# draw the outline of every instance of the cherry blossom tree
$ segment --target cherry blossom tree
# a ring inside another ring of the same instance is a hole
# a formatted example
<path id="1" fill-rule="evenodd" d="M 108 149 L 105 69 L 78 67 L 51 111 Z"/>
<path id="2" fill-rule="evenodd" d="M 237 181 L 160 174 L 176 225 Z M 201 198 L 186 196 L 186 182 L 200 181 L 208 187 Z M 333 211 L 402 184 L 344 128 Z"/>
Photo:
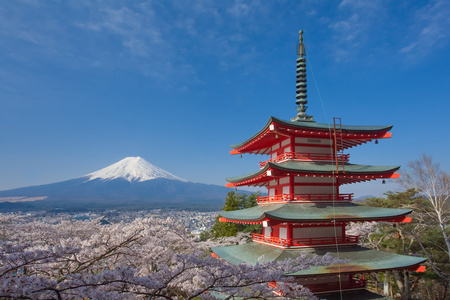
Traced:
<path id="1" fill-rule="evenodd" d="M 137 219 L 129 223 L 101 225 L 98 220 L 86 221 L 25 222 L 20 217 L 0 216 L 0 223 L 4 230 L 0 246 L 0 298 L 11 299 L 76 299 L 80 298 L 97 299 L 217 299 L 218 294 L 244 298 L 268 298 L 277 297 L 267 283 L 276 281 L 283 298 L 307 299 L 314 298 L 308 290 L 296 284 L 295 279 L 284 276 L 284 274 L 294 272 L 312 265 L 325 265 L 339 262 L 330 256 L 320 257 L 311 257 L 303 256 L 281 262 L 266 262 L 253 265 L 245 264 L 231 265 L 222 260 L 211 257 L 208 247 L 211 243 L 195 243 L 182 227 L 172 220 L 163 220 L 155 218 Z M 226 241 L 230 243 L 239 242 L 245 237 L 239 236 Z"/>

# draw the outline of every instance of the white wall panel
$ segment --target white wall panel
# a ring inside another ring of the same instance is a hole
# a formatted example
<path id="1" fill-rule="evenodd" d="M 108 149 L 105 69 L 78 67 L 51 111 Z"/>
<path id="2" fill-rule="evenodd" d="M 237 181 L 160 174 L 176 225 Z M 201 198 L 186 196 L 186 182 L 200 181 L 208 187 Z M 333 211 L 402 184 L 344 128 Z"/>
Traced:
<path id="1" fill-rule="evenodd" d="M 279 182 L 281 183 L 279 184 L 288 184 L 289 182 L 289 177 L 282 177 L 284 178 L 280 178 Z"/>
<path id="2" fill-rule="evenodd" d="M 283 227 L 280 227 L 279 230 L 279 237 L 285 239 L 287 238 L 287 228 Z"/>
<path id="3" fill-rule="evenodd" d="M 294 194 L 333 194 L 333 191 L 335 191 L 335 187 L 331 186 L 294 186 Z"/>
<path id="4" fill-rule="evenodd" d="M 290 142 L 290 138 L 286 138 L 288 139 L 282 141 L 281 146 L 285 146 L 289 144 Z"/>
<path id="5" fill-rule="evenodd" d="M 309 227 L 293 228 L 293 237 L 294 239 L 299 238 L 303 238 L 324 237 L 335 237 L 335 233 L 337 237 L 341 237 L 342 235 L 342 227 L 338 226 L 340 227 L 333 228 L 335 227 Z M 336 234 L 335 232 L 336 229 Z"/>

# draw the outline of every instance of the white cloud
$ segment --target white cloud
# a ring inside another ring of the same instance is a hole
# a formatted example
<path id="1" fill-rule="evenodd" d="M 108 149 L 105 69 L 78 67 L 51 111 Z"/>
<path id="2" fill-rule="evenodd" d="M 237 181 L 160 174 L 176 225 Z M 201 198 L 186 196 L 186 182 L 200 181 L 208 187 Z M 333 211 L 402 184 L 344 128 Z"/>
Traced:
<path id="1" fill-rule="evenodd" d="M 450 25 L 450 3 L 447 1 L 431 1 L 431 2 L 417 11 L 414 15 L 413 23 L 410 27 L 407 33 L 407 45 L 402 47 L 399 51 L 400 54 L 404 54 L 409 58 L 413 58 L 431 54 L 434 50 L 448 44 L 450 37 L 449 31 Z"/>
<path id="2" fill-rule="evenodd" d="M 353 9 L 371 9 L 375 10 L 378 9 L 380 3 L 379 1 L 371 0 L 344 0 L 339 4 L 339 8 L 342 8 L 349 7 Z"/>
<path id="3" fill-rule="evenodd" d="M 54 63 L 61 67 L 80 69 L 93 68 L 111 71 L 121 69 L 134 70 L 150 76 L 165 79 L 173 75 L 190 77 L 195 81 L 195 71 L 209 61 L 217 60 L 216 66 L 225 65 L 231 68 L 242 67 L 255 55 L 248 44 L 250 35 L 261 30 L 256 24 L 269 20 L 270 11 L 265 3 L 258 0 L 247 1 L 237 0 L 226 2 L 216 2 L 208 0 L 193 0 L 188 2 L 175 0 L 160 1 L 121 1 L 109 2 L 90 0 L 79 0 L 74 2 L 37 2 L 33 4 L 12 2 L 0 7 L 0 37 L 7 38 L 8 43 L 0 44 L 0 53 L 7 53 L 14 59 L 28 60 L 32 63 L 37 61 Z M 19 54 L 13 57 L 13 52 Z M 199 60 L 202 55 L 205 59 Z"/>
<path id="4" fill-rule="evenodd" d="M 329 28 L 332 29 L 333 34 L 331 47 L 333 47 L 332 54 L 337 61 L 347 60 L 353 53 L 357 52 L 359 47 L 363 46 L 369 38 L 369 31 L 380 21 L 380 17 L 384 14 L 382 12 L 384 9 L 382 1 L 360 0 L 344 0 L 339 3 L 336 17 L 332 19 L 328 19 L 329 23 Z"/>
<path id="5" fill-rule="evenodd" d="M 229 13 L 235 17 L 241 17 L 246 16 L 250 13 L 251 9 L 252 9 L 250 5 L 247 4 L 247 2 L 241 1 L 236 1 L 228 10 Z"/>

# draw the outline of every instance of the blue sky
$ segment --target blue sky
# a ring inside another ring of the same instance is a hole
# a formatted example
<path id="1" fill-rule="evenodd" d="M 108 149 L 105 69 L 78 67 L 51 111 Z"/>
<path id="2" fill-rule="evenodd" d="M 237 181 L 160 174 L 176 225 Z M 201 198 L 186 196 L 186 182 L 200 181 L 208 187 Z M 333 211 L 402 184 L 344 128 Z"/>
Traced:
<path id="1" fill-rule="evenodd" d="M 339 116 L 346 125 L 393 125 L 393 138 L 351 149 L 351 163 L 382 165 L 404 165 L 424 153 L 431 154 L 445 170 L 450 170 L 448 120 L 450 105 L 450 5 L 448 1 L 374 1 L 370 0 L 316 1 L 169 1 L 48 1 L 0 1 L 0 147 L 0 189 L 50 183 L 78 177 L 107 166 L 129 156 L 139 156 L 176 175 L 193 181 L 223 185 L 226 177 L 257 171 L 261 156 L 229 156 L 229 145 L 243 141 L 263 127 L 270 116 L 289 119 L 295 115 L 295 52 L 299 29 L 303 29 L 308 56 L 307 60 L 309 113 L 318 122 L 327 123 Z M 380 195 L 387 189 L 396 189 L 395 183 L 346 185 L 345 190 L 360 195 Z"/>

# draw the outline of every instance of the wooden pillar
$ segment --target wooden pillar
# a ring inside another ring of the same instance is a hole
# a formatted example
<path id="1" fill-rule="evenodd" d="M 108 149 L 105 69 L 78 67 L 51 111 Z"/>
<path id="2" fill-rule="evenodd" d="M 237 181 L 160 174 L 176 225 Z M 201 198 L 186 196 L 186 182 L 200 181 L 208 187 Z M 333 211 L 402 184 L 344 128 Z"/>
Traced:
<path id="1" fill-rule="evenodd" d="M 294 177 L 295 176 L 291 175 L 289 177 L 289 192 L 290 196 L 289 197 L 291 202 L 294 198 L 293 199 L 294 191 Z"/>

